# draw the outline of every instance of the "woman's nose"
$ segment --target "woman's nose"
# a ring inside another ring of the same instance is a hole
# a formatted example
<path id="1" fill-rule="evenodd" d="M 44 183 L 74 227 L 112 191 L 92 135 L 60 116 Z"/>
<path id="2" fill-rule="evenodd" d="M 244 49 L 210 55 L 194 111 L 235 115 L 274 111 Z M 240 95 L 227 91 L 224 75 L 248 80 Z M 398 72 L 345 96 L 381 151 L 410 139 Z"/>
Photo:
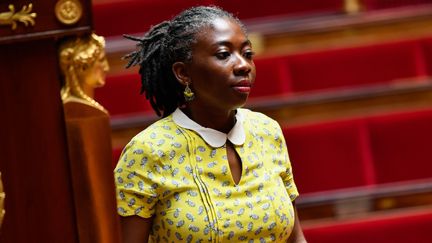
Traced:
<path id="1" fill-rule="evenodd" d="M 250 60 L 246 58 L 242 55 L 241 54 L 237 54 L 236 57 L 236 62 L 234 67 L 234 71 L 236 75 L 243 75 L 247 74 L 251 71 L 252 67 L 251 60 Z"/>

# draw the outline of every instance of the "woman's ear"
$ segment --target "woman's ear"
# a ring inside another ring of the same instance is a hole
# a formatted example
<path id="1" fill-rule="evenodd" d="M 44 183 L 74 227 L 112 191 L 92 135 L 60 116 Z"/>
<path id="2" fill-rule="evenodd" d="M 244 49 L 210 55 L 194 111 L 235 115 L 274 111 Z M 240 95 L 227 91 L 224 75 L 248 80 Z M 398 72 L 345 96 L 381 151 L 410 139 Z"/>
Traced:
<path id="1" fill-rule="evenodd" d="M 175 62 L 172 66 L 172 70 L 175 76 L 179 83 L 180 83 L 183 85 L 190 84 L 190 78 L 187 71 L 187 67 L 185 63 L 183 62 Z"/>

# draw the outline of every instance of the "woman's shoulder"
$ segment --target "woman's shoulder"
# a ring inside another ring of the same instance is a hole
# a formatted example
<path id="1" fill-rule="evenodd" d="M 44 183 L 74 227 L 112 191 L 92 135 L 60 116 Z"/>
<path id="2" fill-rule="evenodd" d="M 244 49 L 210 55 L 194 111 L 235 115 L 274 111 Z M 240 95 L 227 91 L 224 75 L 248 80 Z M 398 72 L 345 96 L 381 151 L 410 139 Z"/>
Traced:
<path id="1" fill-rule="evenodd" d="M 163 118 L 153 123 L 133 137 L 131 141 L 140 142 L 150 142 L 154 140 L 159 140 L 163 138 L 168 139 L 172 139 L 170 140 L 180 136 L 175 136 L 179 134 L 179 130 L 177 125 L 176 124 L 173 120 L 171 116 L 170 116 Z"/>
<path id="2" fill-rule="evenodd" d="M 269 126 L 267 125 L 273 126 L 280 127 L 278 122 L 272 118 L 263 113 L 254 111 L 245 108 L 241 108 L 240 107 L 239 112 L 241 112 L 244 122 L 259 125 L 264 125 Z"/>
<path id="3" fill-rule="evenodd" d="M 155 122 L 139 133 L 132 138 L 125 147 L 121 157 L 128 158 L 135 155 L 140 156 L 150 156 L 152 161 L 156 163 L 157 161 L 161 162 L 166 158 L 172 158 L 169 156 L 165 156 L 167 153 L 172 154 L 176 154 L 180 151 L 187 149 L 187 146 L 183 146 L 188 143 L 181 130 L 169 116 Z"/>

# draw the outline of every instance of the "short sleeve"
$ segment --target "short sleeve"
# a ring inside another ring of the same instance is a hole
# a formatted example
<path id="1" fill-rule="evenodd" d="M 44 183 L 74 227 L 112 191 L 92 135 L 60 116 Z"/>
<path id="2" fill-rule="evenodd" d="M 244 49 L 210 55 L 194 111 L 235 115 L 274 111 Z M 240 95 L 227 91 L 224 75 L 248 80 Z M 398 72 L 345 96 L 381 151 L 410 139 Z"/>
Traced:
<path id="1" fill-rule="evenodd" d="M 290 197 L 291 201 L 294 201 L 299 195 L 297 188 L 295 184 L 291 167 L 290 167 L 286 169 L 283 179 L 285 187 Z M 290 164 L 289 160 L 288 163 L 289 164 Z"/>
<path id="2" fill-rule="evenodd" d="M 126 216 L 136 215 L 145 218 L 150 218 L 154 213 L 156 204 L 159 198 L 159 187 L 164 179 L 160 165 L 160 157 L 157 152 L 153 148 L 151 142 L 143 142 L 138 139 L 133 139 L 124 149 L 114 172 L 116 189 L 117 203 L 117 207 L 119 215 Z"/>
<path id="3" fill-rule="evenodd" d="M 293 172 L 291 164 L 289 157 L 287 146 L 281 129 L 278 123 L 277 125 L 277 132 L 275 138 L 277 140 L 279 140 L 279 148 L 281 152 L 284 159 L 282 160 L 284 160 L 282 164 L 284 167 L 284 171 L 281 175 L 282 178 L 286 189 L 290 197 L 291 201 L 294 201 L 299 195 L 294 179 Z"/>

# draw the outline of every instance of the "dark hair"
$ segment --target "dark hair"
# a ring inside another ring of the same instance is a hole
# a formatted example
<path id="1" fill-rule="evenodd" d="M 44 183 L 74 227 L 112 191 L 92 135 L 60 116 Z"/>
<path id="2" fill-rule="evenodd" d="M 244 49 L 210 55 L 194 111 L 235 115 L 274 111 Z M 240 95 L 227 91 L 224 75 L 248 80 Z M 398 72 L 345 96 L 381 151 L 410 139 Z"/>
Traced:
<path id="1" fill-rule="evenodd" d="M 125 35 L 124 37 L 138 42 L 137 46 L 137 50 L 125 56 L 129 61 L 126 68 L 137 65 L 140 66 L 139 73 L 141 77 L 141 94 L 144 93 L 157 115 L 165 117 L 169 115 L 179 106 L 185 104 L 182 85 L 178 82 L 172 71 L 172 66 L 176 61 L 189 62 L 192 58 L 191 47 L 196 40 L 196 35 L 203 27 L 210 26 L 213 20 L 219 18 L 228 18 L 235 21 L 245 30 L 243 25 L 238 18 L 218 7 L 212 6 L 200 6 L 185 10 L 169 21 L 165 21 L 154 26 L 141 38 Z"/>

